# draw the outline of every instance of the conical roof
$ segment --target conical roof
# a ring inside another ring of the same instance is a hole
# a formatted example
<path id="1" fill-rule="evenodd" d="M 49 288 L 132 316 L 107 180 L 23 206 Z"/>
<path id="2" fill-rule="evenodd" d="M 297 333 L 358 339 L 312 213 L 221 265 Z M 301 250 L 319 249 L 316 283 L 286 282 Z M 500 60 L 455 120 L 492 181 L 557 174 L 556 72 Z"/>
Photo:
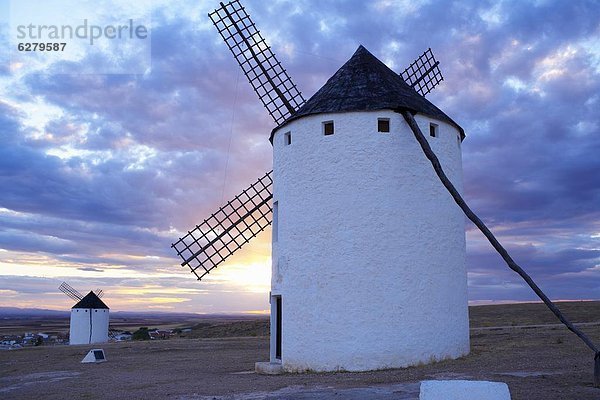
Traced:
<path id="1" fill-rule="evenodd" d="M 110 309 L 92 290 L 87 295 L 82 298 L 79 302 L 72 307 L 73 310 L 77 308 L 82 309 Z"/>
<path id="2" fill-rule="evenodd" d="M 464 139 L 464 130 L 446 114 L 410 87 L 401 77 L 373 55 L 364 47 L 360 45 L 352 57 L 301 107 L 271 133 L 271 142 L 275 131 L 290 122 L 301 117 L 315 114 L 360 111 L 372 111 L 385 109 L 400 110 L 408 110 L 450 123 L 458 129 Z"/>

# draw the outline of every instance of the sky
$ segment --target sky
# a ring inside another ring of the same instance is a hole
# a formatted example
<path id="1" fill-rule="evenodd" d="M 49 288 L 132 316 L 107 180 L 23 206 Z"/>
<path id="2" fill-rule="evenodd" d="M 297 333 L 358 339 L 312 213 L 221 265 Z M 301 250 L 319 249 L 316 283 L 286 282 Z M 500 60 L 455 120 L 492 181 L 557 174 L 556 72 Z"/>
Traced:
<path id="1" fill-rule="evenodd" d="M 57 289 L 63 280 L 83 293 L 100 287 L 111 310 L 216 313 L 266 313 L 270 280 L 270 231 L 264 232 L 199 283 L 181 264 L 169 245 L 272 167 L 272 149 L 267 137 L 274 125 L 207 16 L 219 3 L 206 0 L 136 2 L 136 11 L 119 9 L 126 2 L 106 1 L 75 14 L 100 25 L 135 12 L 148 18 L 150 49 L 130 59 L 136 49 L 84 46 L 72 54 L 20 54 L 13 50 L 15 4 L 0 1 L 0 306 L 69 309 L 73 302 Z M 244 0 L 245 7 L 306 99 L 316 92 L 361 44 L 398 73 L 430 46 L 440 62 L 444 81 L 426 97 L 464 127 L 463 157 L 465 198 L 515 258 L 553 300 L 600 299 L 600 18 L 600 4 L 596 1 L 390 1 L 274 1 Z M 466 225 L 469 298 L 471 303 L 531 301 L 537 298 L 515 273 L 510 271 L 472 224 Z M 51 8 L 28 12 L 45 23 L 59 23 Z"/>

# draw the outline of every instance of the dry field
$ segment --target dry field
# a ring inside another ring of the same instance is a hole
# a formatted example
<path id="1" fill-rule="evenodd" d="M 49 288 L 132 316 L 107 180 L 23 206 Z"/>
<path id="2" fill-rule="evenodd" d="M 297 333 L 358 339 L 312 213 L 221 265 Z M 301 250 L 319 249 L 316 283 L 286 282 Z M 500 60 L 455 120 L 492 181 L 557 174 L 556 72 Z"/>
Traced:
<path id="1" fill-rule="evenodd" d="M 311 373 L 294 375 L 262 376 L 253 373 L 254 362 L 268 360 L 268 337 L 171 339 L 163 341 L 110 343 L 102 345 L 109 361 L 101 364 L 79 364 L 91 346 L 68 346 L 40 347 L 0 352 L 0 399 L 161 399 L 165 398 L 205 400 L 248 399 L 418 399 L 418 381 L 426 379 L 470 379 L 500 381 L 508 383 L 513 399 L 600 399 L 600 389 L 592 389 L 593 354 L 572 334 L 556 323 L 541 304 L 471 307 L 472 333 L 471 354 L 464 358 L 417 367 L 359 373 Z M 574 321 L 583 323 L 582 328 L 600 344 L 600 302 L 588 303 L 561 303 L 562 307 Z M 260 332 L 264 329 L 264 322 L 248 325 L 248 321 L 216 322 L 225 332 L 239 332 L 252 335 L 252 325 Z M 205 320 L 208 335 L 215 335 L 215 327 Z"/>
<path id="2" fill-rule="evenodd" d="M 248 320 L 250 317 L 230 316 L 208 316 L 189 314 L 172 314 L 164 313 L 155 315 L 128 313 L 121 313 L 117 312 L 110 315 L 110 329 L 129 331 L 134 331 L 141 327 L 148 327 L 160 329 L 170 329 L 184 327 L 189 327 L 208 321 L 212 323 L 228 322 L 244 320 Z M 0 335 L 20 334 L 21 335 L 25 332 L 41 332 L 53 334 L 60 333 L 68 333 L 70 313 L 63 313 L 64 315 L 53 316 L 37 315 L 33 316 L 19 315 L 13 315 L 0 319 Z"/>

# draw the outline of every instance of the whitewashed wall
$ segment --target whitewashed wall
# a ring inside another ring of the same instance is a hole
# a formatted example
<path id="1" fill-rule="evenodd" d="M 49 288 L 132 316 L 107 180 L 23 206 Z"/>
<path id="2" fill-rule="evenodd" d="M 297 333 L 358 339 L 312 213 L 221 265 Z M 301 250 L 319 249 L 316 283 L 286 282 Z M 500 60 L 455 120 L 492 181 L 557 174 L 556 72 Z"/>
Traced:
<path id="1" fill-rule="evenodd" d="M 401 115 L 387 110 L 383 111 L 312 115 L 299 119 L 280 129 L 274 136 L 274 201 L 278 202 L 277 240 L 273 244 L 272 295 L 281 295 L 283 305 L 282 364 L 286 371 L 367 370 L 405 366 L 466 355 L 469 351 L 469 334 L 465 261 L 464 216 L 441 184 Z M 451 125 L 438 121 L 438 138 L 429 137 L 429 118 L 417 114 L 416 119 L 453 183 L 462 191 L 462 165 L 458 131 Z M 377 133 L 377 117 L 390 119 L 391 133 Z M 322 121 L 334 120 L 335 135 L 323 136 Z M 291 132 L 292 145 L 284 145 L 285 132 Z M 274 341 L 270 359 L 274 361 Z"/>
<path id="2" fill-rule="evenodd" d="M 108 341 L 109 313 L 109 309 L 71 309 L 70 330 L 70 335 L 69 344 L 74 345 L 79 344 L 102 343 Z M 92 316 L 91 325 L 92 333 L 90 342 L 90 315 Z"/>

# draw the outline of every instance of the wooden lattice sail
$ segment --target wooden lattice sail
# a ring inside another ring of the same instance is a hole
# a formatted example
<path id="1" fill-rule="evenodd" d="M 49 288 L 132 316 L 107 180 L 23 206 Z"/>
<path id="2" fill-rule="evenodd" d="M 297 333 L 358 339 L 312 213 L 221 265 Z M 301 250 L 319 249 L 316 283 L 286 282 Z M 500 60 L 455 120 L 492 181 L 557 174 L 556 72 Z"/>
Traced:
<path id="1" fill-rule="evenodd" d="M 183 261 L 180 265 L 189 267 L 199 280 L 270 225 L 272 221 L 272 206 L 270 202 L 272 198 L 272 171 L 270 171 L 240 193 L 187 234 L 172 245 Z"/>
<path id="2" fill-rule="evenodd" d="M 256 26 L 239 1 L 235 0 L 225 4 L 221 2 L 221 7 L 208 15 L 232 53 L 262 103 L 277 124 L 281 123 L 306 101 L 276 57 Z"/>
<path id="3" fill-rule="evenodd" d="M 439 68 L 439 61 L 436 60 L 430 47 L 400 74 L 404 81 L 416 90 L 420 95 L 425 96 L 435 88 L 444 79 Z"/>
<path id="4" fill-rule="evenodd" d="M 272 218 L 271 200 L 272 170 L 214 213 L 186 235 L 171 245 L 182 260 L 182 266 L 188 266 L 199 280 L 220 264 L 269 225 Z M 283 67 L 239 0 L 234 0 L 227 3 L 221 2 L 219 7 L 208 15 L 245 75 L 261 102 L 278 126 L 282 124 L 296 113 L 306 102 L 302 94 Z M 404 71 L 406 81 L 419 93 L 425 95 L 443 79 L 430 48 Z"/>

